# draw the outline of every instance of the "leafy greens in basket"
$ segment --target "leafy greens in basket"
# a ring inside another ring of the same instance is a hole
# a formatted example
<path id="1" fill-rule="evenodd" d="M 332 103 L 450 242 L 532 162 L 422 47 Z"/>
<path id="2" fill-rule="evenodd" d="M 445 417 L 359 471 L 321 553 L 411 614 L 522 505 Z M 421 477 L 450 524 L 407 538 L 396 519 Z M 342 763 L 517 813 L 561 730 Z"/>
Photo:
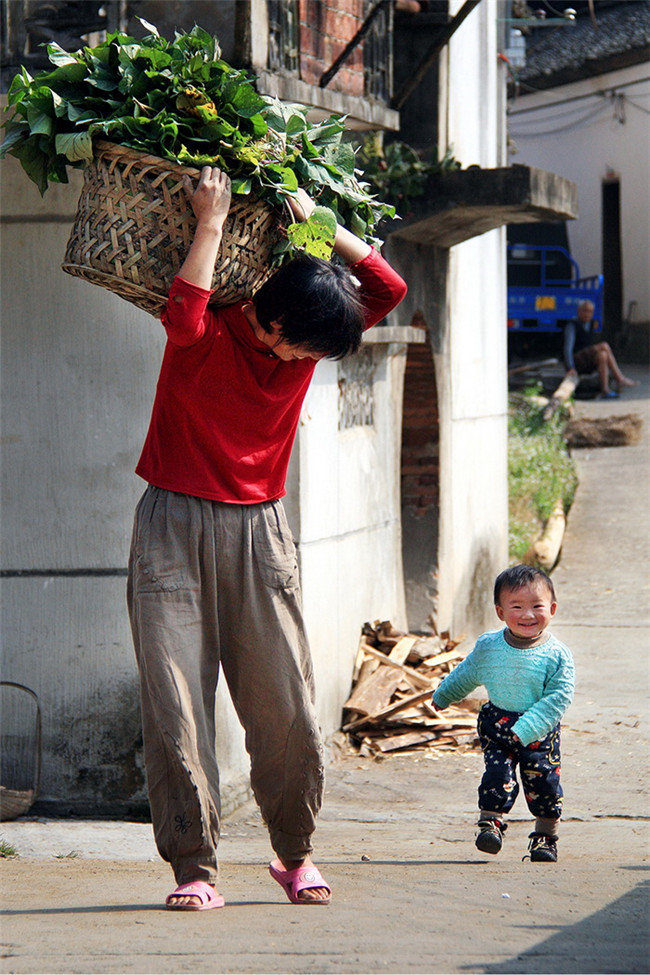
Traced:
<path id="1" fill-rule="evenodd" d="M 24 67 L 14 78 L 8 91 L 8 114 L 0 156 L 16 156 L 43 195 L 51 182 L 67 183 L 69 168 L 81 168 L 93 158 L 92 140 L 95 136 L 190 166 L 217 165 L 231 176 L 233 193 L 252 196 L 278 206 L 286 195 L 302 187 L 316 200 L 319 208 L 307 228 L 293 225 L 279 248 L 301 247 L 328 257 L 337 220 L 369 243 L 377 243 L 376 231 L 381 219 L 395 216 L 394 207 L 376 200 L 360 177 L 353 147 L 342 139 L 346 119 L 336 115 L 314 126 L 306 118 L 307 110 L 258 93 L 250 76 L 222 61 L 218 40 L 197 26 L 187 33 L 177 31 L 172 41 L 163 38 L 153 25 L 140 21 L 149 33 L 140 41 L 121 33 L 109 34 L 104 42 L 70 54 L 54 43 L 46 45 L 53 69 L 31 77 Z"/>

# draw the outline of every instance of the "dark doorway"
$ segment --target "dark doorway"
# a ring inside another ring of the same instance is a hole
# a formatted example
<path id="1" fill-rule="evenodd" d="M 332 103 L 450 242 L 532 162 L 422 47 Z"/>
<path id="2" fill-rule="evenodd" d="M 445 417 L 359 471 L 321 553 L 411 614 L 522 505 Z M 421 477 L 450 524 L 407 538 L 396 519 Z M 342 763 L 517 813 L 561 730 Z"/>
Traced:
<path id="1" fill-rule="evenodd" d="M 622 327 L 622 265 L 620 219 L 620 183 L 618 179 L 605 180 L 602 185 L 602 271 L 604 279 L 604 298 L 603 315 L 605 336 L 612 342 L 619 335 Z"/>
<path id="2" fill-rule="evenodd" d="M 435 368 L 429 333 L 423 344 L 409 344 L 404 383 L 402 431 L 401 477 L 402 547 L 408 624 L 410 632 L 431 632 L 430 618 L 435 606 L 437 591 L 439 497 L 440 490 L 439 456 L 438 401 Z"/>

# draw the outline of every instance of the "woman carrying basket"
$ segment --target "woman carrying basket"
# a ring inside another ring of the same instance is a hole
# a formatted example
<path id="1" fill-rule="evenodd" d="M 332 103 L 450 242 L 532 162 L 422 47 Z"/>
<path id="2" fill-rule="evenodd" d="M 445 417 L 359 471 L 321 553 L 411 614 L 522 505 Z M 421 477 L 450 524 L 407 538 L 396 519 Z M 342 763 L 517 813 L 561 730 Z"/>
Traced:
<path id="1" fill-rule="evenodd" d="M 224 898 L 215 890 L 220 816 L 219 776 L 215 754 L 215 695 L 221 667 L 242 726 L 251 763 L 251 785 L 269 832 L 276 857 L 268 868 L 294 904 L 326 904 L 332 891 L 311 861 L 313 833 L 323 791 L 322 745 L 314 708 L 313 670 L 303 620 L 295 550 L 282 505 L 288 463 L 304 398 L 319 358 L 339 358 L 358 349 L 363 331 L 382 319 L 405 296 L 406 284 L 375 250 L 342 227 L 336 232 L 335 251 L 348 267 L 309 257 L 298 258 L 276 272 L 250 300 L 217 309 L 208 305 L 213 272 L 231 199 L 230 179 L 216 168 L 204 167 L 195 191 L 188 178 L 187 189 L 197 221 L 195 237 L 170 291 L 163 319 L 167 341 L 149 429 L 136 471 L 149 484 L 136 509 L 129 570 L 128 601 L 141 687 L 146 772 L 155 837 L 161 856 L 172 865 L 178 887 L 165 901 L 172 909 L 203 910 L 224 906 Z M 315 204 L 303 190 L 289 202 L 297 220 L 307 219 Z"/>

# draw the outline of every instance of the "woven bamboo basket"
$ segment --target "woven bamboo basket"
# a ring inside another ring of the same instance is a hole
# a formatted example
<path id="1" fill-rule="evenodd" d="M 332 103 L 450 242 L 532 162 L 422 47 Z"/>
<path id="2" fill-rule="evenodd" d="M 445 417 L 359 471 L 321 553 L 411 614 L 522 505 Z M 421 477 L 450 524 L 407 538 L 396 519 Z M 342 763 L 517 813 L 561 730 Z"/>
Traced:
<path id="1" fill-rule="evenodd" d="M 183 185 L 183 177 L 188 174 L 195 183 L 201 171 L 107 141 L 94 144 L 95 159 L 86 169 L 75 221 L 68 243 L 62 268 L 66 272 L 108 289 L 147 312 L 158 317 L 164 308 L 169 289 L 182 264 L 193 237 L 196 220 Z M 233 197 L 213 278 L 213 304 L 226 305 L 251 296 L 269 276 L 272 252 L 282 233 L 278 212 L 263 202 Z"/>

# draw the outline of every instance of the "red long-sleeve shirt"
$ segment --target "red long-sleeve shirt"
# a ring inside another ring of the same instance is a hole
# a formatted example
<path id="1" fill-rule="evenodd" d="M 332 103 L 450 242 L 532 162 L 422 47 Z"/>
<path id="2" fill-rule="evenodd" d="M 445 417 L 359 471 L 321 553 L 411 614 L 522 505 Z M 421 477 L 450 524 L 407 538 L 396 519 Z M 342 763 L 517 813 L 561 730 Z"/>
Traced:
<path id="1" fill-rule="evenodd" d="M 177 277 L 173 282 L 162 321 L 168 338 L 164 354 L 149 429 L 136 471 L 143 479 L 160 488 L 223 502 L 247 504 L 277 499 L 285 494 L 285 479 L 301 409 L 316 363 L 310 358 L 285 361 L 275 357 L 255 335 L 242 310 L 243 302 L 220 308 L 209 307 L 210 292 Z M 361 285 L 361 296 L 366 312 L 366 329 L 380 321 L 406 295 L 406 284 L 374 249 L 366 258 L 349 266 Z"/>

